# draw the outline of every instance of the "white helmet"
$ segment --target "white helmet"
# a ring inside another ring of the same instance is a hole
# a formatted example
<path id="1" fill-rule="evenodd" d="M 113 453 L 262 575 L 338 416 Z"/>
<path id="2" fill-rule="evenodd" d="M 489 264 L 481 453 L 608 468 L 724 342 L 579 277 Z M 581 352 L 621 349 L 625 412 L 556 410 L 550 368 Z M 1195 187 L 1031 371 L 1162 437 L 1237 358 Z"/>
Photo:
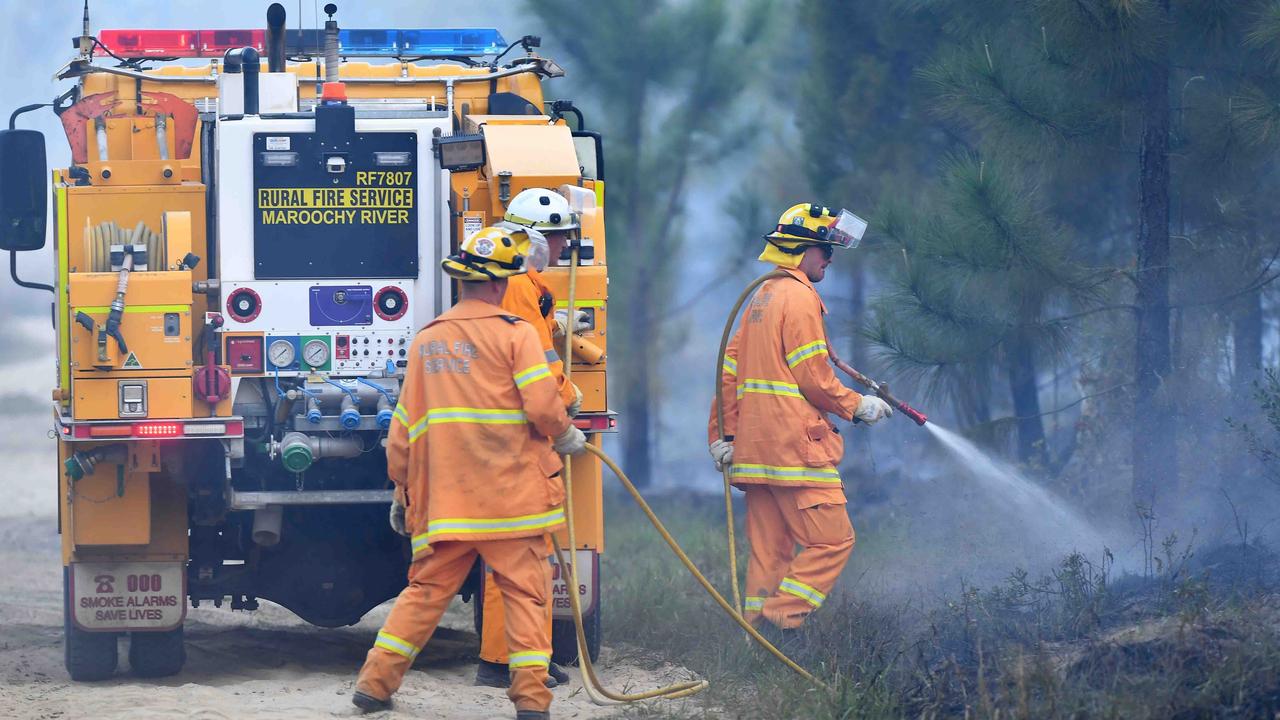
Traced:
<path id="1" fill-rule="evenodd" d="M 521 192 L 511 200 L 503 219 L 508 222 L 543 232 L 573 230 L 579 227 L 576 217 L 572 212 L 568 201 L 558 193 L 544 188 L 530 188 Z"/>

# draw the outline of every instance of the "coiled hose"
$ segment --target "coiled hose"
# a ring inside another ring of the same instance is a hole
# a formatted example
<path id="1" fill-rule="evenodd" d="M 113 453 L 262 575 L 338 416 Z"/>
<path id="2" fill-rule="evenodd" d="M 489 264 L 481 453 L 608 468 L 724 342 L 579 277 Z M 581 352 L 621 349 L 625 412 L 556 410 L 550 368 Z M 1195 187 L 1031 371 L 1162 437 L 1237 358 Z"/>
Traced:
<path id="1" fill-rule="evenodd" d="M 650 699 L 676 699 L 689 696 L 706 689 L 709 685 L 706 680 L 682 682 L 640 693 L 622 693 L 608 690 L 598 678 L 588 650 L 579 594 L 575 590 L 578 586 L 575 564 L 569 565 L 557 540 L 555 547 L 560 568 L 566 573 L 585 690 L 592 701 L 600 705 L 627 703 Z M 633 483 L 609 456 L 597 447 L 588 443 L 586 450 L 600 459 L 616 476 L 683 565 L 724 612 L 730 616 L 754 640 L 791 669 L 817 686 L 830 691 L 828 686 L 785 655 L 760 634 L 742 615 L 738 608 L 729 604 L 691 560 L 652 510 Z M 574 335 L 575 311 L 576 273 L 579 261 L 579 247 L 572 246 L 569 273 L 564 358 L 565 380 L 572 380 L 572 340 Z M 563 458 L 564 469 L 562 475 L 565 486 L 565 512 L 570 549 L 577 549 L 573 506 L 572 463 L 568 455 Z M 749 287 L 734 308 L 733 318 L 749 293 L 770 276 L 765 276 Z M 718 401 L 720 425 L 723 429 L 722 397 Z M 719 354 L 722 363 L 728 335 L 727 331 Z M 732 516 L 730 512 L 730 526 L 731 558 L 733 554 Z M 734 595 L 738 596 L 735 565 Z M 717 375 L 718 398 L 720 383 Z"/>

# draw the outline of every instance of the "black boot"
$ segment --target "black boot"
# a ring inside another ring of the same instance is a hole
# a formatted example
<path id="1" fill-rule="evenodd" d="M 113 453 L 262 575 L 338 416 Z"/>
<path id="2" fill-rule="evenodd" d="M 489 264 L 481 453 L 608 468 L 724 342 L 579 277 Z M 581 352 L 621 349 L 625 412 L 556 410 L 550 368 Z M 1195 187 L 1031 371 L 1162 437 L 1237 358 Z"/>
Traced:
<path id="1" fill-rule="evenodd" d="M 550 711 L 517 710 L 516 720 L 550 720 Z"/>
<path id="2" fill-rule="evenodd" d="M 392 706 L 390 699 L 382 700 L 357 690 L 352 697 L 352 703 L 364 714 L 383 711 L 390 710 Z"/>
<path id="3" fill-rule="evenodd" d="M 548 667 L 548 671 L 549 677 L 555 680 L 557 685 L 563 685 L 568 683 L 570 678 L 568 674 L 562 667 L 552 661 Z M 548 687 L 555 687 L 555 685 L 548 684 Z"/>
<path id="4" fill-rule="evenodd" d="M 504 689 L 509 688 L 510 684 L 509 668 L 507 664 L 490 662 L 482 659 L 479 663 L 474 683 L 477 686 L 485 686 Z"/>

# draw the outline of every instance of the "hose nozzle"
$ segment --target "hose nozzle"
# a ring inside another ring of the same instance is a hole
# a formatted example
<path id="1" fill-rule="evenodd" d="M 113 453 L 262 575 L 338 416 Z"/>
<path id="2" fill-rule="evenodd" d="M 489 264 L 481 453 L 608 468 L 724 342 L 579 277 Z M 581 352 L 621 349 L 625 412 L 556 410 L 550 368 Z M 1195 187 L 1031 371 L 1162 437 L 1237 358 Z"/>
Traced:
<path id="1" fill-rule="evenodd" d="M 927 416 L 904 402 L 897 399 L 891 394 L 887 383 L 879 383 L 874 386 L 874 390 L 877 396 L 905 415 L 919 426 L 924 426 L 927 421 Z"/>

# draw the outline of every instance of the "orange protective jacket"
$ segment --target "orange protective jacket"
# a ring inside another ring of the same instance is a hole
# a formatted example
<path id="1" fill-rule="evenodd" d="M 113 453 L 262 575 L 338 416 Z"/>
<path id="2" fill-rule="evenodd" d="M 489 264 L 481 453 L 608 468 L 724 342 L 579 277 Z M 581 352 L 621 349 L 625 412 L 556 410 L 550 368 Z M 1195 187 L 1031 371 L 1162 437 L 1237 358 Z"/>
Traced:
<path id="1" fill-rule="evenodd" d="M 531 324 L 537 332 L 545 358 L 556 381 L 559 393 L 567 408 L 576 398 L 575 391 L 564 375 L 563 364 L 553 340 L 555 299 L 549 288 L 543 281 L 539 272 L 530 269 L 527 273 L 511 277 L 502 302 L 503 309 L 522 318 Z"/>
<path id="2" fill-rule="evenodd" d="M 475 541 L 539 536 L 563 525 L 563 486 L 557 476 L 563 465 L 547 439 L 565 431 L 570 422 L 533 328 L 495 305 L 477 300 L 464 300 L 429 323 L 414 339 L 387 444 L 388 472 L 406 509 L 406 528 L 411 534 L 415 560 L 430 552 L 430 543 L 453 540 Z"/>
<path id="3" fill-rule="evenodd" d="M 815 288 L 801 270 L 780 268 L 790 276 L 765 281 L 748 305 L 739 328 L 727 350 L 721 376 L 725 410 L 725 435 L 735 442 L 730 481 L 736 486 L 760 484 L 788 487 L 841 487 L 841 482 L 836 466 L 843 455 L 843 441 L 826 415 L 830 412 L 850 421 L 862 397 L 838 381 L 829 362 L 826 335 L 822 317 L 827 311 Z M 718 438 L 716 408 L 713 398 L 709 428 L 709 442 Z"/>

